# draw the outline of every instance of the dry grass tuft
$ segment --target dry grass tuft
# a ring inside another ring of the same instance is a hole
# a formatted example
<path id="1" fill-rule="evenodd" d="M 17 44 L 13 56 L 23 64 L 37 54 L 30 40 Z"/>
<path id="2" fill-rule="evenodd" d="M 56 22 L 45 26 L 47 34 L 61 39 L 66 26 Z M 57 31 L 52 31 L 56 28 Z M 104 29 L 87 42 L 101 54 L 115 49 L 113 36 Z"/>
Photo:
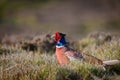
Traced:
<path id="1" fill-rule="evenodd" d="M 30 50 L 26 51 L 19 48 L 11 47 L 12 46 L 6 47 L 2 45 L 1 44 L 0 51 L 0 80 L 114 80 L 119 80 L 120 74 L 120 65 L 116 65 L 111 67 L 107 67 L 107 70 L 105 71 L 98 67 L 98 65 L 94 65 L 84 62 L 79 61 L 71 62 L 69 65 L 65 66 L 59 66 L 57 62 L 55 54 L 50 50 L 50 51 L 46 48 L 54 49 L 54 47 L 51 47 L 52 40 L 50 39 L 50 35 L 48 34 L 46 34 L 41 36 L 35 37 L 28 40 L 27 45 L 30 44 L 36 44 L 37 46 L 37 48 L 42 46 L 42 50 L 43 49 L 41 52 L 38 48 L 36 51 L 32 51 L 32 53 Z M 91 37 L 90 36 L 83 39 L 75 43 L 75 44 L 79 45 L 77 47 L 80 51 L 89 55 L 91 55 L 98 58 L 102 60 L 109 60 L 116 59 L 120 59 L 120 39 L 118 36 L 116 40 L 115 37 L 110 35 L 111 37 L 111 39 L 106 40 L 106 36 L 104 36 L 103 37 L 103 32 L 102 35 L 100 34 L 103 38 L 102 39 L 97 36 L 97 38 Z M 21 44 L 25 44 L 27 43 L 23 43 Z M 108 34 L 106 34 L 104 33 L 106 35 Z"/>

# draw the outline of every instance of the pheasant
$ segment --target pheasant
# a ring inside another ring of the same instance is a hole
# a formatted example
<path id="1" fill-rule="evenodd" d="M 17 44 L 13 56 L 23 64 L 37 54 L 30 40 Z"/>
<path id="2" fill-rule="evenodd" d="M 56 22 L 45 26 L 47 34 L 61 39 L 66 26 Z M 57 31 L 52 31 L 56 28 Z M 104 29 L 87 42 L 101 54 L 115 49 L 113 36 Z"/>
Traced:
<path id="1" fill-rule="evenodd" d="M 107 61 L 103 61 L 93 56 L 83 53 L 81 53 L 75 50 L 70 48 L 70 47 L 67 46 L 67 43 L 65 39 L 66 34 L 65 34 L 58 32 L 54 32 L 56 33 L 52 35 L 52 39 L 53 37 L 56 43 L 56 54 L 58 62 L 60 65 L 66 65 L 70 63 L 70 62 L 74 60 L 78 60 L 85 61 L 91 64 L 104 65 L 102 66 L 110 65 L 119 64 L 120 62 L 119 60 L 113 60 Z"/>

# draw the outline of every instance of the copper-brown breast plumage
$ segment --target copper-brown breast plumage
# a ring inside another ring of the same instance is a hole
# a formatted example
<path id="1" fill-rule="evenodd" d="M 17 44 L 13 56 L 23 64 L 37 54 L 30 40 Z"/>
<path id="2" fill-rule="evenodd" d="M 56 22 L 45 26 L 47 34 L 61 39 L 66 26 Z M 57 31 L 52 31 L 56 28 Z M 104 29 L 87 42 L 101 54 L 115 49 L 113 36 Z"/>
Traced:
<path id="1" fill-rule="evenodd" d="M 64 53 L 66 49 L 65 47 L 63 48 L 56 48 L 56 53 L 57 59 L 60 65 L 65 65 L 71 62 L 70 61 L 69 59 Z"/>

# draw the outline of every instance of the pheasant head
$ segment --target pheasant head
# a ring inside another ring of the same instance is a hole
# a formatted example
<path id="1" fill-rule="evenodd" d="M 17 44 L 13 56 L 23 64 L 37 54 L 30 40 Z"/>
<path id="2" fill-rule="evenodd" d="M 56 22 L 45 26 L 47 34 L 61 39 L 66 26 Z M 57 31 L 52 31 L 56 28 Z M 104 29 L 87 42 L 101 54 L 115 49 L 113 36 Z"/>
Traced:
<path id="1" fill-rule="evenodd" d="M 65 37 L 67 35 L 59 32 L 55 32 L 55 34 L 51 37 L 53 37 L 56 43 L 56 47 L 58 47 L 58 48 L 66 46 L 66 42 Z"/>

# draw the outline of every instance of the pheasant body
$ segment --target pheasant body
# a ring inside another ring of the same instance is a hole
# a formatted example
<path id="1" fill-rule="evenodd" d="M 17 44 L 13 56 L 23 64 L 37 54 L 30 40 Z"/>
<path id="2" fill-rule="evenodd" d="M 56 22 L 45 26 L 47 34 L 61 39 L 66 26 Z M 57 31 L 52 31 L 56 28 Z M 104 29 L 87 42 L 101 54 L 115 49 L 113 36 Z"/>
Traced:
<path id="1" fill-rule="evenodd" d="M 83 62 L 83 60 L 91 64 L 100 65 L 104 66 L 103 67 L 107 65 L 111 65 L 120 64 L 120 60 L 115 60 L 103 61 L 93 56 L 86 54 L 81 53 L 68 47 L 65 39 L 65 34 L 57 32 L 54 34 L 54 39 L 56 43 L 56 54 L 58 62 L 60 65 L 66 65 L 70 63 L 72 61 L 77 59 L 78 60 L 82 60 Z"/>

